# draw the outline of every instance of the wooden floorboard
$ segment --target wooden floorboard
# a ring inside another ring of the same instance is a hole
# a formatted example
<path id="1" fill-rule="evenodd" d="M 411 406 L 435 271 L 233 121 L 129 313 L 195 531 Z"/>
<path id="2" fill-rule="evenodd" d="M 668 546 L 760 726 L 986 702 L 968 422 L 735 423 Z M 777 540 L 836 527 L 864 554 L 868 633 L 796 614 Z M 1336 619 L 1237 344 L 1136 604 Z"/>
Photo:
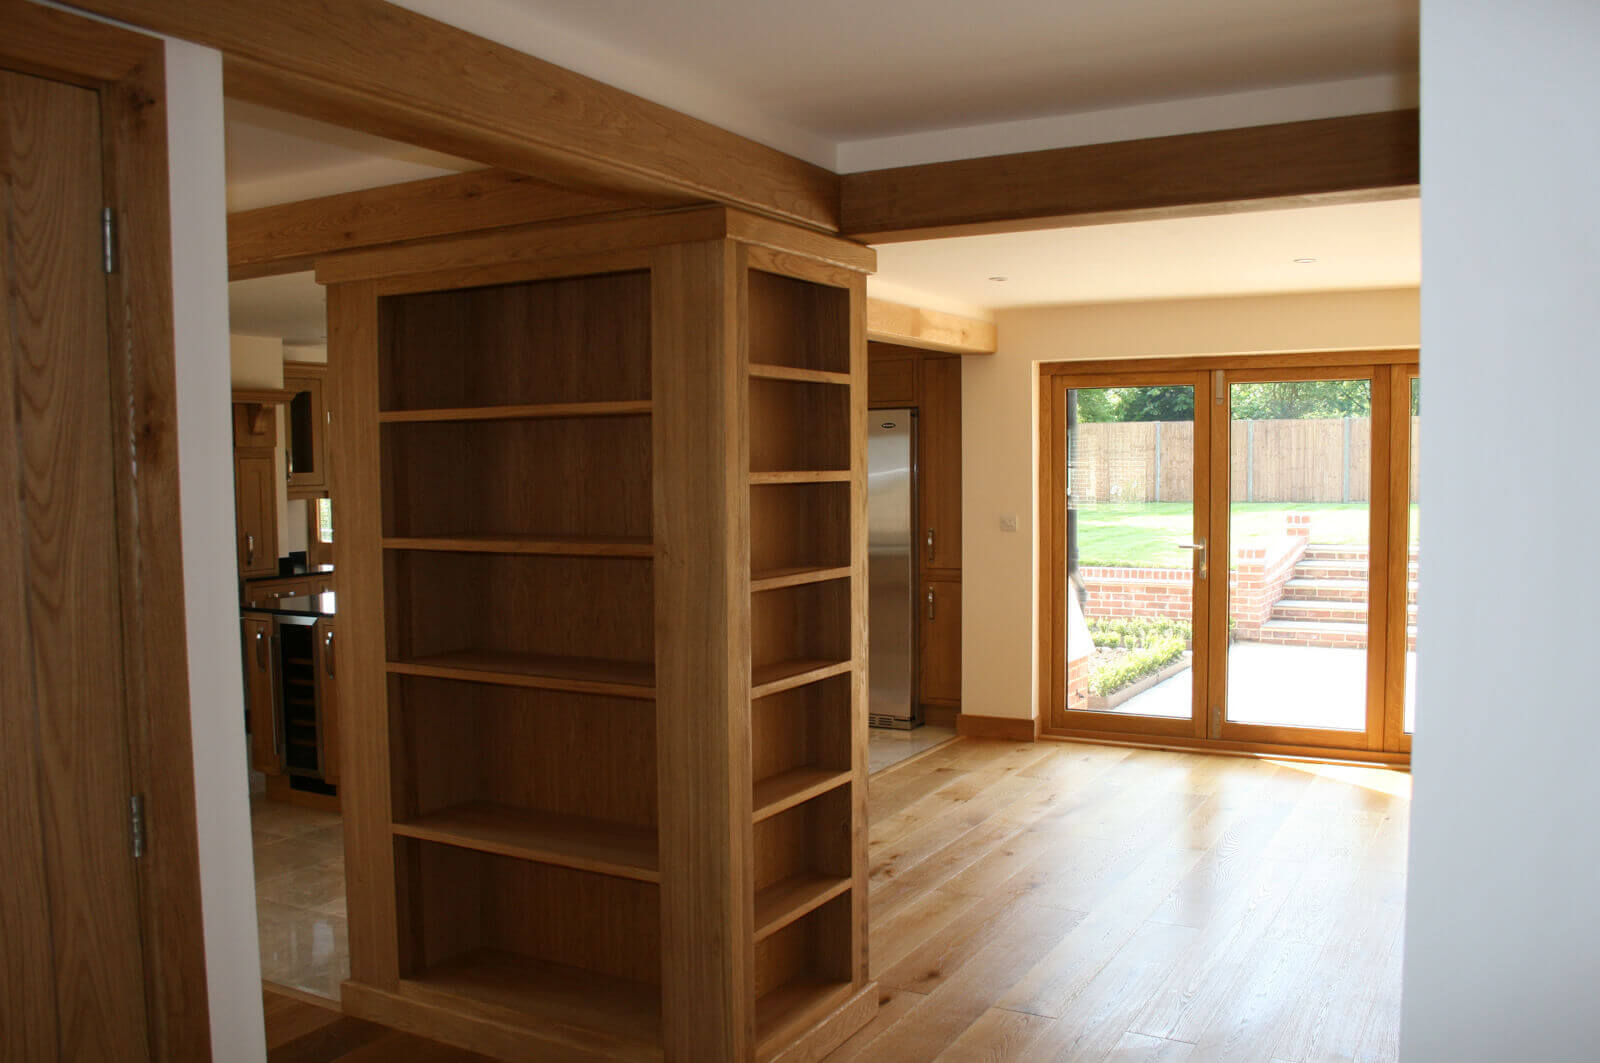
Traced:
<path id="1" fill-rule="evenodd" d="M 961 739 L 873 779 L 871 791 L 871 960 L 882 999 L 877 1017 L 828 1057 L 829 1061 L 1091 1061 L 1095 1063 L 1316 1062 L 1391 1063 L 1396 1060 L 1409 775 L 1383 770 L 1056 742 L 1025 743 Z M 481 1058 L 267 992 L 270 1063 L 477 1063 Z"/>

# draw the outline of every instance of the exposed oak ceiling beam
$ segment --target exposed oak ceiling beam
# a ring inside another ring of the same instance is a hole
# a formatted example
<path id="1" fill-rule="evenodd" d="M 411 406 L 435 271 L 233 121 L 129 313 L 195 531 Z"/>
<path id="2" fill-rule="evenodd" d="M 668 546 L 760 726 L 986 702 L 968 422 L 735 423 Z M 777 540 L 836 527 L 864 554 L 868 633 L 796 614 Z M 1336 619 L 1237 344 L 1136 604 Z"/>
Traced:
<path id="1" fill-rule="evenodd" d="M 1419 180 L 1418 111 L 1407 110 L 1014 154 L 846 174 L 842 179 L 842 233 L 870 243 L 1037 229 L 1069 225 L 1403 197 L 1416 194 Z"/>
<path id="2" fill-rule="evenodd" d="M 714 200 L 827 230 L 838 228 L 838 177 L 829 171 L 669 108 L 381 0 L 278 0 L 265 7 L 257 0 L 68 0 L 76 7 L 218 49 L 225 54 L 225 90 L 233 96 L 557 182 L 656 203 Z"/>
<path id="3" fill-rule="evenodd" d="M 870 340 L 935 351 L 973 355 L 994 354 L 997 349 L 997 328 L 995 323 L 946 312 L 930 310 L 869 297 L 867 301 L 867 333 Z"/>
<path id="4" fill-rule="evenodd" d="M 232 281 L 311 269 L 317 257 L 331 253 L 431 237 L 625 210 L 642 205 L 635 201 L 559 188 L 507 170 L 486 169 L 231 213 L 228 218 L 229 273 Z"/>

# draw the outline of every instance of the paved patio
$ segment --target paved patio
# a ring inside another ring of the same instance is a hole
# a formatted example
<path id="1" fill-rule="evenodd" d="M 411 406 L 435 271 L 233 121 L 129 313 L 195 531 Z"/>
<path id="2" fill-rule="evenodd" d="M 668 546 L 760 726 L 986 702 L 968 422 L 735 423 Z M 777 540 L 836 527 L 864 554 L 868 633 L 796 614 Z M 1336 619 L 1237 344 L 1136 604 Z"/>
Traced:
<path id="1" fill-rule="evenodd" d="M 1364 730 L 1366 705 L 1366 650 L 1237 642 L 1229 650 L 1229 721 L 1240 723 L 1356 730 Z M 1193 670 L 1176 675 L 1111 710 L 1120 714 L 1187 718 L 1191 715 Z"/>

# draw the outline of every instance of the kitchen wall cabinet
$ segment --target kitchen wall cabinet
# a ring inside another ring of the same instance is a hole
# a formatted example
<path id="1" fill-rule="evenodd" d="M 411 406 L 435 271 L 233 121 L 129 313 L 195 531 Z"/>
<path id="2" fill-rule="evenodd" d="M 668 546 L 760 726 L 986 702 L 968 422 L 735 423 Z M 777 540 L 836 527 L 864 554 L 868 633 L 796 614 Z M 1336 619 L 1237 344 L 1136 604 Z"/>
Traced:
<path id="1" fill-rule="evenodd" d="M 253 450 L 235 450 L 235 488 L 238 573 L 241 579 L 276 575 L 279 570 L 276 461 L 272 450 L 261 451 Z"/>
<path id="2" fill-rule="evenodd" d="M 326 365 L 286 362 L 284 368 L 284 387 L 292 396 L 285 407 L 285 428 L 284 437 L 290 497 L 310 497 L 324 493 L 327 486 L 326 448 L 328 413 L 325 399 Z"/>

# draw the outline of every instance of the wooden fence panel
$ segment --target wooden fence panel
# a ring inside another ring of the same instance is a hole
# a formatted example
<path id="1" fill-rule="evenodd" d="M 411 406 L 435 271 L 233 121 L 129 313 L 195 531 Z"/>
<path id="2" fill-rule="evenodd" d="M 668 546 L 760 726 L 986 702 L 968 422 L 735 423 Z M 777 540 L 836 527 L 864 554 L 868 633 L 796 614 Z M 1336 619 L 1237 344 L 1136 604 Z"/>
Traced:
<path id="1" fill-rule="evenodd" d="M 1230 451 L 1231 499 L 1236 502 L 1366 502 L 1370 500 L 1372 450 L 1370 417 L 1340 419 L 1274 419 L 1232 422 Z M 1074 443 L 1072 486 L 1073 498 L 1085 504 L 1172 502 L 1192 502 L 1194 481 L 1194 437 L 1192 421 L 1078 424 Z M 1412 485 L 1416 485 L 1417 447 L 1412 445 Z"/>

